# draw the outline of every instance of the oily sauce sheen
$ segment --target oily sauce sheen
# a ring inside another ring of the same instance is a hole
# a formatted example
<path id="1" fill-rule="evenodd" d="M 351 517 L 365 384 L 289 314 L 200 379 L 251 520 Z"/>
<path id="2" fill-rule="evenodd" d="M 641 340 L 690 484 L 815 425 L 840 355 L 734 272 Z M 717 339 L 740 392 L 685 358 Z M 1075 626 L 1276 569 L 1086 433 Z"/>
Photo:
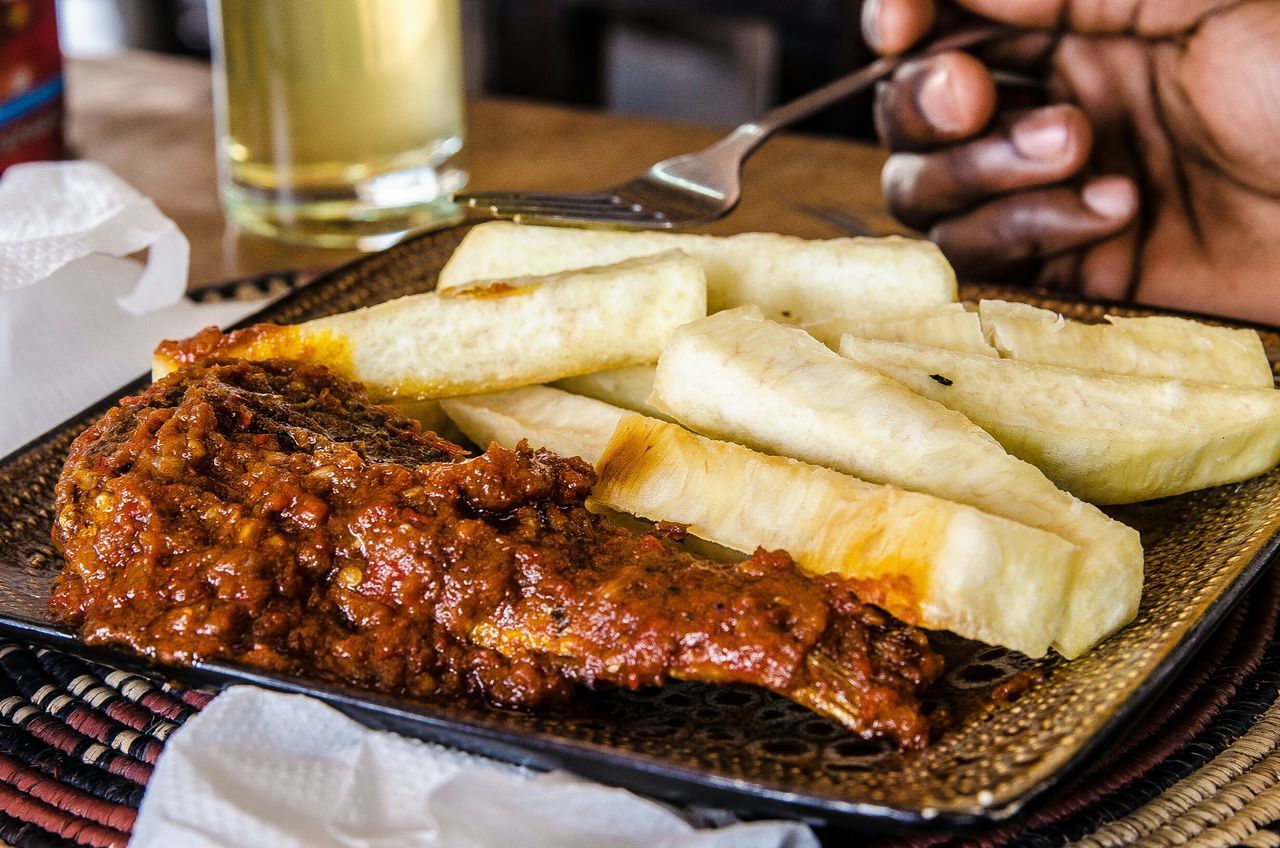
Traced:
<path id="1" fill-rule="evenodd" d="M 858 600 L 847 584 L 802 573 L 785 553 L 760 552 L 741 564 L 712 563 L 681 552 L 663 533 L 637 534 L 614 526 L 582 507 L 595 477 L 587 463 L 540 450 L 491 448 L 475 458 L 387 408 L 370 404 L 362 388 L 312 364 L 228 361 L 189 365 L 114 408 L 75 441 L 59 484 L 54 539 L 67 561 L 49 600 L 55 618 L 78 628 L 87 643 L 124 645 L 167 663 L 223 658 L 277 672 L 323 678 L 399 695 L 480 697 L 499 707 L 537 708 L 564 700 L 576 686 L 654 687 L 670 678 L 762 686 L 803 703 L 865 737 L 887 736 L 905 748 L 925 745 L 929 729 L 917 696 L 942 670 L 923 633 Z"/>

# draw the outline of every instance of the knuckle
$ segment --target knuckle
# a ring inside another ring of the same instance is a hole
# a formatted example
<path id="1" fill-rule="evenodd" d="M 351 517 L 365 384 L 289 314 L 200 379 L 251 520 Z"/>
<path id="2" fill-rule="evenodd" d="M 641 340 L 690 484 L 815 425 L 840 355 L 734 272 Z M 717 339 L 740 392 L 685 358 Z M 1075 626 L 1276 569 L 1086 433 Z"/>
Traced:
<path id="1" fill-rule="evenodd" d="M 1012 199 L 992 210 L 989 219 L 992 240 L 1001 250 L 1018 257 L 1030 255 L 1038 255 L 1037 239 L 1032 224 L 1033 216 L 1025 204 Z"/>
<path id="2" fill-rule="evenodd" d="M 877 133 L 883 143 L 893 150 L 911 148 L 911 135 L 904 125 L 904 104 L 910 104 L 910 98 L 899 83 L 884 81 L 878 85 L 874 104 L 873 119 Z"/>
<path id="3" fill-rule="evenodd" d="M 892 150 L 918 150 L 936 142 L 935 133 L 921 112 L 917 100 L 918 90 L 930 71 L 930 65 L 925 61 L 917 61 L 903 65 L 892 77 L 877 84 L 873 110 L 873 120 L 878 134 L 883 142 Z"/>
<path id="4" fill-rule="evenodd" d="M 928 240 L 937 244 L 952 261 L 962 260 L 966 261 L 975 248 L 975 241 L 963 237 L 964 228 L 953 219 L 942 219 L 931 226 L 926 233 Z"/>
<path id="5" fill-rule="evenodd" d="M 958 146 L 948 151 L 942 164 L 942 168 L 945 172 L 950 183 L 956 187 L 958 191 L 966 195 L 995 194 L 997 190 L 995 186 L 986 187 L 991 181 L 990 171 L 981 160 L 981 152 L 977 146 L 985 142 L 980 141 Z"/>
<path id="6" fill-rule="evenodd" d="M 887 160 L 882 173 L 882 186 L 888 211 L 899 220 L 911 226 L 918 226 L 922 216 L 921 203 L 921 173 L 923 166 L 922 157 L 914 154 L 901 153 L 893 155 Z"/>

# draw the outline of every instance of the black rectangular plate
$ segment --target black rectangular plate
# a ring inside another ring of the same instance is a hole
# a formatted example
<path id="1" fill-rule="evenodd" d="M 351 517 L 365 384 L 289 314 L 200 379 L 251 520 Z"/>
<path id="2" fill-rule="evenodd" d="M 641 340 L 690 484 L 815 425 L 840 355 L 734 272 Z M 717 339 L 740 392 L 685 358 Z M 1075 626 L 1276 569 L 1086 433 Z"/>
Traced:
<path id="1" fill-rule="evenodd" d="M 1113 511 L 1143 533 L 1148 578 L 1138 620 L 1080 660 L 1068 664 L 1052 658 L 1038 661 L 943 634 L 934 635 L 949 667 L 934 696 L 960 719 L 925 752 L 903 755 L 860 741 L 837 726 L 783 699 L 748 688 L 676 683 L 651 692 L 587 692 L 565 711 L 535 715 L 496 710 L 467 703 L 439 703 L 392 697 L 213 662 L 161 672 L 189 683 L 222 685 L 245 683 L 318 697 L 365 723 L 541 769 L 564 768 L 584 776 L 678 802 L 712 804 L 758 815 L 781 815 L 840 825 L 898 830 L 964 826 L 1003 819 L 1079 770 L 1149 705 L 1275 556 L 1280 530 L 1280 474 Z M 46 606 L 51 581 L 62 563 L 49 541 L 54 486 L 70 442 L 108 406 L 147 383 L 144 376 L 0 461 L 0 633 L 80 652 L 118 666 L 157 670 L 132 653 L 84 648 L 70 631 L 52 624 Z M 439 271 L 466 229 L 458 228 L 415 238 L 331 272 L 244 322 L 294 323 L 433 288 Z M 1105 310 L 1134 315 L 1153 311 L 1056 298 L 1031 292 L 968 285 L 961 296 L 1018 299 L 1057 310 L 1072 318 L 1095 319 Z M 986 697 L 991 685 L 1029 666 L 1043 669 L 1046 678 L 1011 705 L 992 706 Z M 1274 364 L 1280 350 L 1280 332 L 1258 327 Z"/>

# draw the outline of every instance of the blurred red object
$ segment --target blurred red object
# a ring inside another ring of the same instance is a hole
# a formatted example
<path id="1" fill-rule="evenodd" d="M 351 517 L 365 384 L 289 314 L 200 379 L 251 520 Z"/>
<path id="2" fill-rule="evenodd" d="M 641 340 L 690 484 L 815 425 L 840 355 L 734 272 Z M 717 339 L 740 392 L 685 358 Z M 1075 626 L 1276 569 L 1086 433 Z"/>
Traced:
<path id="1" fill-rule="evenodd" d="M 18 162 L 59 158 L 62 154 L 63 80 L 55 10 L 55 0 L 0 0 L 0 171 Z"/>

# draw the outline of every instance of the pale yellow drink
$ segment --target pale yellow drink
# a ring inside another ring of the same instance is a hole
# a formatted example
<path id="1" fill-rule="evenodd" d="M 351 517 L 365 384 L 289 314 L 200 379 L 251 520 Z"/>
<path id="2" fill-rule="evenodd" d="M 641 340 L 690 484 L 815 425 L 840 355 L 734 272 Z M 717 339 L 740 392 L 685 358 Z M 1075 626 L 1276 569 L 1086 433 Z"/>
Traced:
<path id="1" fill-rule="evenodd" d="M 442 225 L 459 217 L 448 196 L 465 184 L 466 174 L 455 162 L 463 140 L 460 0 L 222 0 L 210 11 L 215 26 L 221 25 L 215 45 L 221 192 L 230 216 L 248 230 L 292 240 L 340 246 L 375 246 L 409 230 Z"/>

